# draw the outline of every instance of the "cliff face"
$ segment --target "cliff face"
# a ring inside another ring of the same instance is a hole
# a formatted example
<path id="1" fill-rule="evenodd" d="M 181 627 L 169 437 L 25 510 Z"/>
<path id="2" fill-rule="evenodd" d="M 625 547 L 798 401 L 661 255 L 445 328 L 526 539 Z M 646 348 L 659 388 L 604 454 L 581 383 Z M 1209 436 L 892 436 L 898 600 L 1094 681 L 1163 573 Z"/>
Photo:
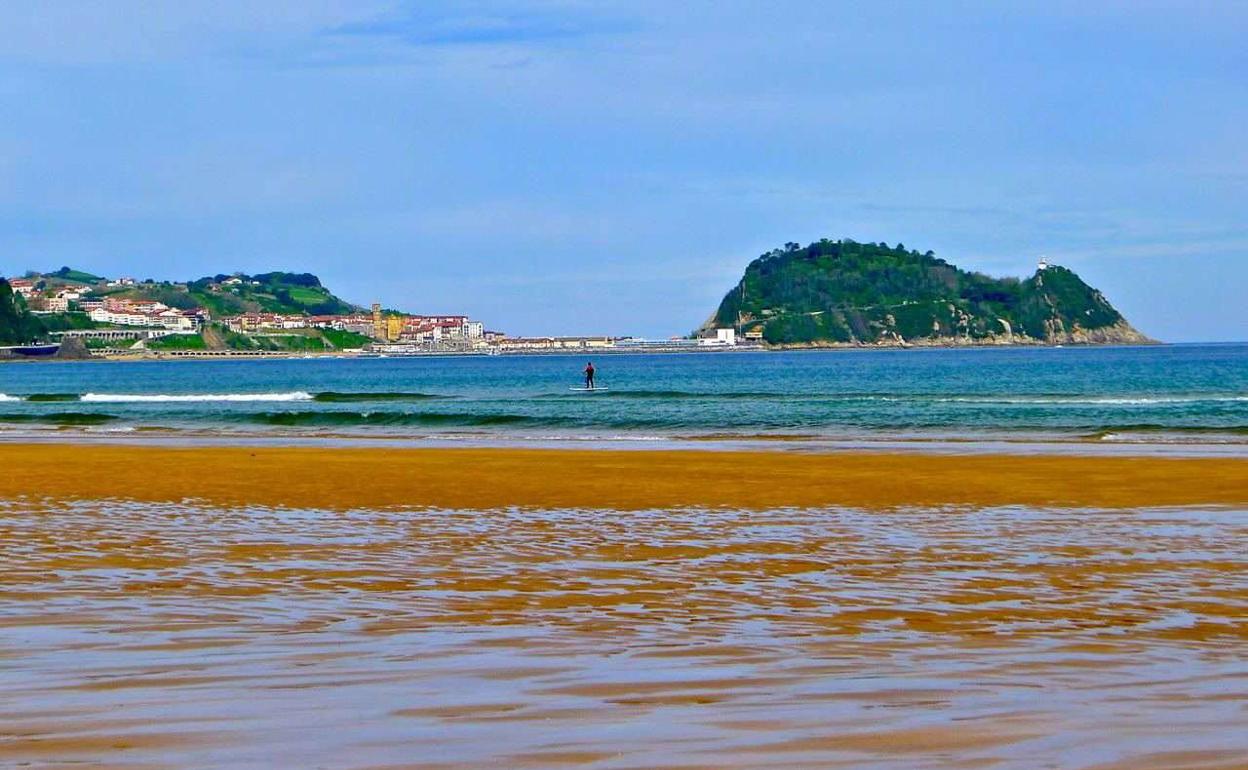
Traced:
<path id="1" fill-rule="evenodd" d="M 1139 344 L 1153 342 L 1130 326 L 1104 296 L 1067 269 L 1051 265 L 1025 280 L 991 277 L 961 270 L 933 255 L 885 245 L 822 240 L 803 248 L 793 243 L 755 259 L 703 328 L 730 326 L 747 335 L 761 333 L 764 341 L 776 345 L 887 344 L 947 345 L 972 344 Z"/>

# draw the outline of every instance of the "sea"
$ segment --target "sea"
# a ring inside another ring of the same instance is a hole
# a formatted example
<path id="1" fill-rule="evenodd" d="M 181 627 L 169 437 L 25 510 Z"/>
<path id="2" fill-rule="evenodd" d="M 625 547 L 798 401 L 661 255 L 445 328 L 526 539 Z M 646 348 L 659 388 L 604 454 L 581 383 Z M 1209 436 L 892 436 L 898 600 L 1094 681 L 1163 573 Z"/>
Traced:
<path id="1" fill-rule="evenodd" d="M 1008 348 L 575 355 L 429 356 L 378 358 L 251 359 L 40 363 L 0 365 L 0 439 L 133 434 L 176 440 L 303 440 L 513 443 L 587 442 L 626 445 L 636 442 L 794 445 L 1067 444 L 1175 447 L 1237 453 L 1248 444 L 1248 343 L 1133 347 Z M 597 368 L 597 391 L 584 392 L 581 372 L 590 358 Z"/>

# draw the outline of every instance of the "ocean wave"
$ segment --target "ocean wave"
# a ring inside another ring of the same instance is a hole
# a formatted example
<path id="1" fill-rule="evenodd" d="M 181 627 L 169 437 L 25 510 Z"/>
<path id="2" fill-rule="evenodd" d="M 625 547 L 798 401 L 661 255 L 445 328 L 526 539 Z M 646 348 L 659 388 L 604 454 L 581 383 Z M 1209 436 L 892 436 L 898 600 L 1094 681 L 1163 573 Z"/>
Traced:
<path id="1" fill-rule="evenodd" d="M 59 412 L 38 414 L 15 413 L 0 414 L 0 423 L 38 423 L 58 425 L 96 425 L 120 419 L 119 416 L 102 413 Z"/>
<path id="2" fill-rule="evenodd" d="M 1131 424 L 1098 426 L 1087 430 L 1085 438 L 1097 440 L 1115 440 L 1122 434 L 1175 434 L 1198 435 L 1248 435 L 1248 425 L 1209 426 L 1176 426 L 1153 423 L 1137 423 Z"/>
<path id="3" fill-rule="evenodd" d="M 700 391 L 666 390 L 604 390 L 593 393 L 595 396 L 609 398 L 668 399 L 767 399 L 800 397 L 800 394 L 789 394 L 770 392 L 751 392 L 729 391 L 718 392 Z M 571 391 L 570 395 L 576 395 L 577 391 Z"/>
<path id="4" fill-rule="evenodd" d="M 313 394 L 303 391 L 269 393 L 225 393 L 179 394 L 105 393 L 37 393 L 24 396 L 11 396 L 0 393 L 0 402 L 78 402 L 105 403 L 150 403 L 281 402 L 313 401 L 331 403 L 414 401 L 448 398 L 447 396 L 415 392 L 340 392 L 330 391 Z"/>
<path id="5" fill-rule="evenodd" d="M 244 413 L 227 416 L 227 420 L 234 422 L 258 423 L 272 426 L 301 427 L 401 426 L 438 427 L 497 427 L 537 429 L 603 429 L 620 431 L 697 429 L 699 423 L 679 418 L 629 416 L 604 418 L 584 415 L 535 415 L 504 412 L 441 412 L 309 410 Z"/>
<path id="6" fill-rule="evenodd" d="M 1236 394 L 1198 394 L 1167 396 L 1116 395 L 1095 396 L 1071 394 L 1001 395 L 947 395 L 928 393 L 796 393 L 726 391 L 722 392 L 670 390 L 604 390 L 592 394 L 596 399 L 648 399 L 657 400 L 706 399 L 712 400 L 743 399 L 766 401 L 841 403 L 907 403 L 924 404 L 939 403 L 993 406 L 1153 406 L 1222 403 L 1248 403 L 1248 395 Z M 564 393 L 542 394 L 539 399 L 586 395 L 584 391 Z"/>
<path id="7" fill-rule="evenodd" d="M 1134 396 L 1106 396 L 1102 397 L 1064 396 L 981 397 L 973 396 L 937 397 L 935 401 L 943 403 L 964 403 L 994 405 L 1019 405 L 1132 406 L 1179 405 L 1214 403 L 1248 403 L 1248 396 L 1238 395 L 1192 395 L 1190 396 L 1158 396 L 1154 397 Z"/>
<path id="8" fill-rule="evenodd" d="M 411 401 L 417 401 L 448 398 L 448 396 L 415 392 L 345 392 L 328 391 L 317 393 L 312 399 L 318 402 L 339 403 Z"/>
<path id="9" fill-rule="evenodd" d="M 243 415 L 239 418 L 246 422 L 285 427 L 422 426 L 482 427 L 510 425 L 530 425 L 557 426 L 573 424 L 564 418 L 545 418 L 514 414 L 442 413 L 420 413 L 377 411 L 350 412 L 340 411 L 290 411 L 286 412 L 266 412 Z"/>
<path id="10" fill-rule="evenodd" d="M 223 394 L 119 394 L 87 393 L 82 395 L 79 400 L 91 403 L 189 403 L 212 402 L 285 402 L 308 401 L 313 399 L 312 395 L 303 391 L 294 391 L 279 393 Z"/>
<path id="11" fill-rule="evenodd" d="M 1166 396 L 1107 395 L 1097 396 L 1045 394 L 1012 396 L 1003 395 L 881 394 L 853 393 L 791 393 L 726 391 L 722 392 L 671 390 L 604 390 L 592 394 L 597 399 L 698 400 L 747 400 L 822 403 L 960 404 L 989 407 L 1156 407 L 1248 403 L 1248 394 L 1198 394 Z M 0 394 L 0 402 L 176 403 L 251 402 L 294 402 L 311 401 L 327 403 L 411 402 L 456 398 L 452 395 L 412 392 L 326 391 L 322 392 L 291 391 L 263 393 L 146 394 L 140 393 L 38 393 L 26 395 Z M 542 394 L 528 397 L 539 400 L 560 399 L 586 394 L 581 392 Z"/>

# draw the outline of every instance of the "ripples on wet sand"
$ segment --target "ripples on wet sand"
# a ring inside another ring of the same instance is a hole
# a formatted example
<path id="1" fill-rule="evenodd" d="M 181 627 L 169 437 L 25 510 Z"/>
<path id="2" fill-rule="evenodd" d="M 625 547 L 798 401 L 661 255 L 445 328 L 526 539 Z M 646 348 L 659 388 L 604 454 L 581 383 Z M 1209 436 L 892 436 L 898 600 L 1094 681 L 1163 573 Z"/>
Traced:
<path id="1" fill-rule="evenodd" d="M 1248 554 L 1248 513 L 1242 510 L 1044 510 L 1015 508 L 876 511 L 833 508 L 764 511 L 316 511 L 137 503 L 8 501 L 0 504 L 0 726 L 0 765 L 429 767 L 1006 767 L 1243 767 L 1248 760 Z"/>

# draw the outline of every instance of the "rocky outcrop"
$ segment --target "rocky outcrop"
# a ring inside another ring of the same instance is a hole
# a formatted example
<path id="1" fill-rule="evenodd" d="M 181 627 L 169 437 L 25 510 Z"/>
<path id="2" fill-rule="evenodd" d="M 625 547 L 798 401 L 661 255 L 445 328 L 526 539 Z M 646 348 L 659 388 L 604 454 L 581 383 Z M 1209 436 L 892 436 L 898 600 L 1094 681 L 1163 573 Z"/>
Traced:
<path id="1" fill-rule="evenodd" d="M 1053 333 L 1044 340 L 1049 344 L 1109 344 L 1138 345 L 1157 344 L 1157 341 L 1148 337 L 1132 327 L 1124 318 L 1111 326 L 1089 329 L 1085 329 L 1076 324 L 1069 329 L 1055 329 Z"/>
<path id="2" fill-rule="evenodd" d="M 53 357 L 59 360 L 82 360 L 94 358 L 92 354 L 80 337 L 65 337 Z"/>

